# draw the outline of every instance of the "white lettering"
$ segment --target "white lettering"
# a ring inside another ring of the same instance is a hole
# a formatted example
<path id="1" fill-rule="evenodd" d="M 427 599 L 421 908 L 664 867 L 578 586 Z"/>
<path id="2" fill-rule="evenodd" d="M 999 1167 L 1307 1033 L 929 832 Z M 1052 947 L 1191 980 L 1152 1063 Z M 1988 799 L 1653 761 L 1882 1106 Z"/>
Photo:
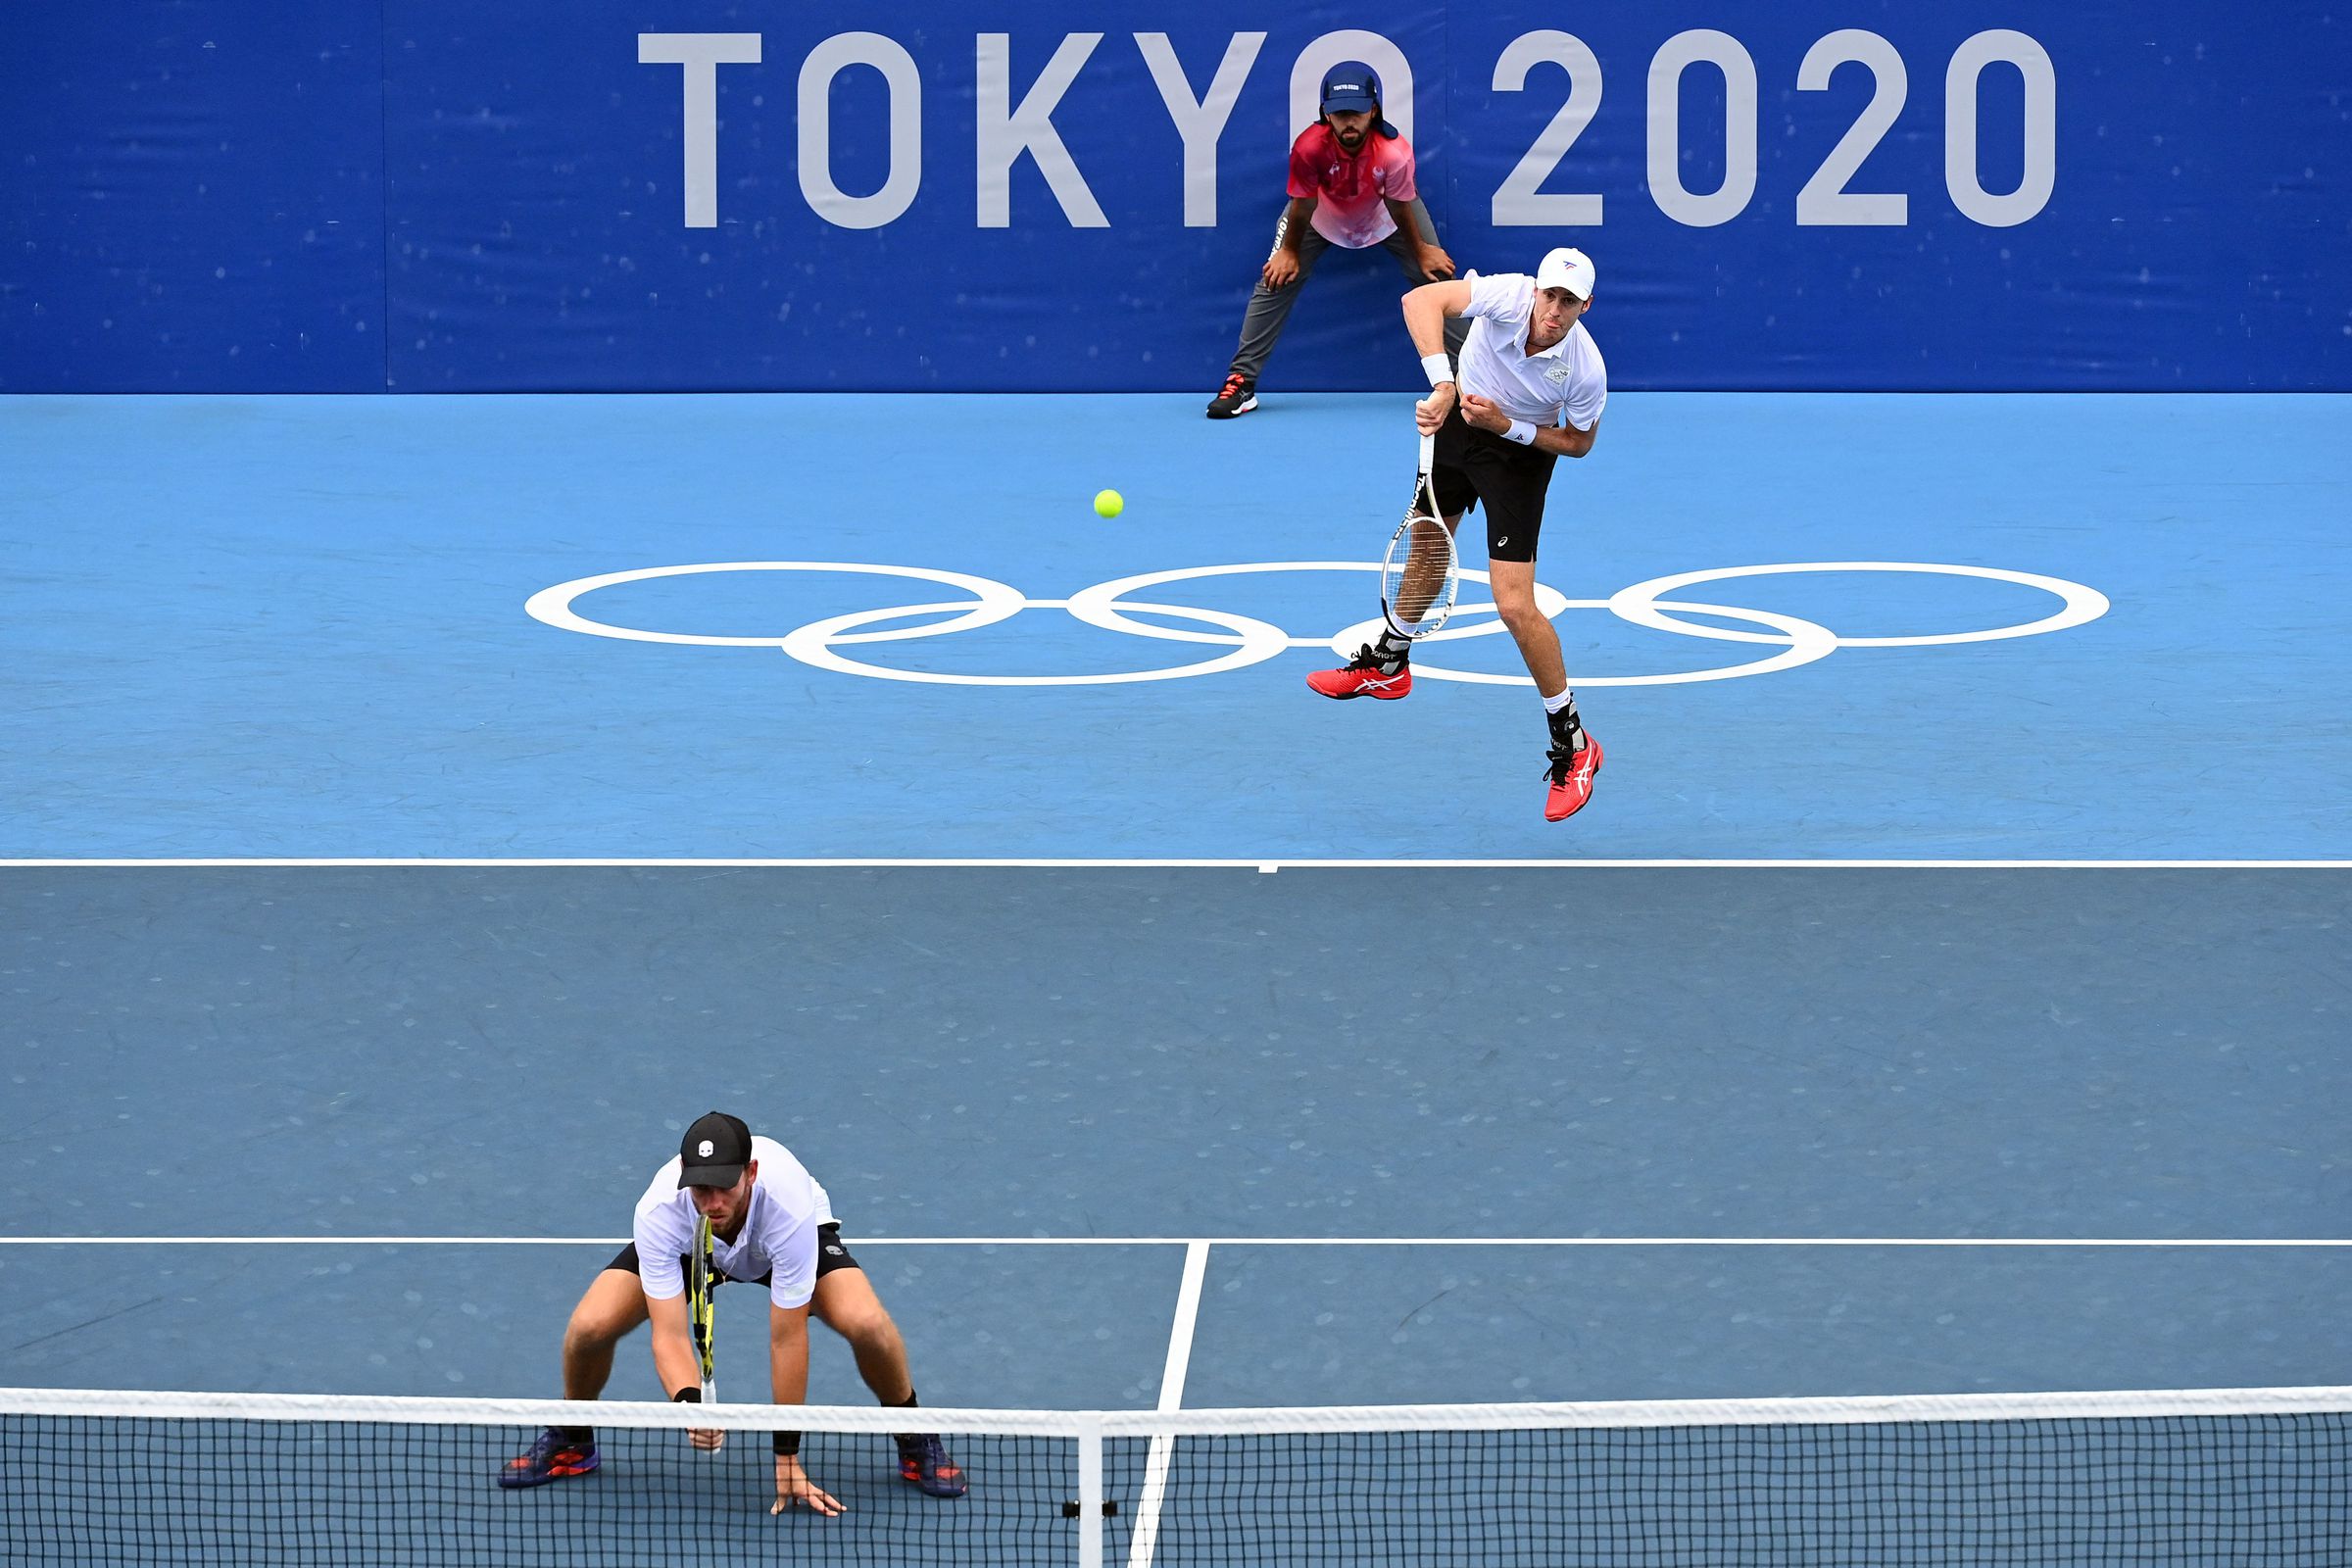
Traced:
<path id="1" fill-rule="evenodd" d="M 826 36 L 798 64 L 796 178 L 808 207 L 828 225 L 869 231 L 901 220 L 919 198 L 924 178 L 923 74 L 955 79 L 945 37 L 906 44 L 879 32 L 856 30 Z M 1731 222 L 1753 205 L 1759 180 L 1760 97 L 1754 57 L 1730 33 L 1702 28 L 1678 32 L 1657 48 L 1647 71 L 1645 186 L 1660 212 L 1675 222 L 1699 228 Z M 1990 28 L 1968 38 L 1950 58 L 1945 74 L 1944 178 L 1953 206 L 1969 220 L 1996 228 L 2027 222 L 2047 209 L 2056 180 L 2056 81 L 2049 52 L 2027 33 Z M 1067 31 L 1023 92 L 1013 91 L 1010 32 L 977 33 L 974 113 L 977 227 L 1010 228 L 1014 167 L 1028 155 L 1071 228 L 1108 228 L 1109 220 L 1054 122 L 1104 33 Z M 1551 191 L 1546 184 L 1574 184 L 1573 154 L 1602 104 L 1602 71 L 1594 51 L 1570 33 L 1541 28 L 1510 39 L 1494 62 L 1492 92 L 1535 96 L 1541 67 L 1559 67 L 1567 76 L 1565 98 L 1493 192 L 1489 218 L 1495 228 L 1598 226 L 1604 203 L 1599 191 Z M 1797 226 L 1898 226 L 1908 221 L 1907 193 L 1860 188 L 1865 164 L 1899 124 L 1909 90 L 1905 58 L 1887 38 L 1860 28 L 1831 30 L 1804 53 L 1792 82 L 1797 95 L 1826 95 L 1843 66 L 1860 63 L 1875 79 L 1871 97 L 1795 194 L 1792 215 Z M 1197 90 L 1168 31 L 1130 33 L 1182 145 L 1183 226 L 1213 229 L 1220 220 L 1220 145 L 1270 33 L 1231 31 L 1206 83 Z M 639 64 L 680 68 L 679 163 L 683 222 L 689 229 L 719 226 L 718 67 L 762 63 L 760 32 L 638 32 Z M 1382 33 L 1343 27 L 1312 38 L 1291 64 L 1288 102 L 1293 136 L 1318 119 L 1320 80 L 1337 63 L 1360 58 L 1381 75 L 1383 115 L 1409 138 L 1415 125 L 1413 64 Z M 855 67 L 878 72 L 885 88 L 887 154 L 878 188 L 853 195 L 837 182 L 831 104 L 836 83 Z M 1979 163 L 1984 74 L 2015 69 L 2022 89 L 2021 167 L 2014 180 L 1994 174 L 1990 191 Z M 1713 190 L 1691 191 L 1686 177 L 1714 160 L 1683 145 L 1683 104 L 1706 105 L 1715 72 L 1722 75 L 1723 175 Z M 1131 79 L 1109 71 L 1072 110 L 1092 128 L 1107 122 L 1114 96 L 1132 105 Z M 1123 167 L 1096 173 L 1131 196 L 1141 184 L 1132 133 L 1116 143 Z M 1213 34 L 1185 51 L 1201 65 Z M 1039 37 L 1024 44 L 1025 61 L 1043 45 Z M 1778 87 L 1782 107 L 1798 101 Z"/>
<path id="2" fill-rule="evenodd" d="M 823 40 L 805 60 L 798 79 L 799 184 L 810 208 L 826 221 L 844 228 L 868 229 L 886 225 L 905 214 L 916 196 L 921 180 L 921 83 L 915 62 L 903 45 L 884 35 L 863 31 L 843 33 Z M 889 93 L 889 163 L 887 178 L 878 190 L 861 198 L 848 195 L 834 182 L 831 170 L 830 86 L 842 69 L 864 65 L 881 73 Z"/>
<path id="3" fill-rule="evenodd" d="M 1898 117 L 1907 93 L 1907 72 L 1898 50 L 1885 37 L 1863 29 L 1840 29 L 1824 36 L 1809 49 L 1800 65 L 1797 87 L 1806 93 L 1828 90 L 1837 67 L 1849 61 L 1866 65 L 1876 83 L 1872 100 L 1801 190 L 1796 199 L 1796 220 L 1799 225 L 1903 226 L 1908 222 L 1906 193 L 1858 193 L 1843 188 Z"/>
<path id="4" fill-rule="evenodd" d="M 1234 33 L 1206 93 L 1197 104 L 1166 33 L 1136 33 L 1135 38 L 1182 140 L 1184 151 L 1184 226 L 1214 227 L 1217 220 L 1217 145 L 1250 71 L 1267 35 L 1262 32 Z"/>
<path id="5" fill-rule="evenodd" d="M 1652 197 L 1659 210 L 1672 220 L 1695 227 L 1716 226 L 1740 215 L 1753 196 L 1758 173 L 1757 78 L 1752 58 L 1739 41 L 1715 29 L 1690 29 L 1668 39 L 1654 55 L 1648 76 L 1648 139 L 1646 167 Z M 1680 180 L 1680 85 L 1687 68 L 1701 63 L 1714 66 L 1725 78 L 1725 170 L 1723 182 L 1715 191 L 1701 195 L 1690 193 Z"/>
<path id="6" fill-rule="evenodd" d="M 683 67 L 683 108 L 682 117 L 684 221 L 689 228 L 717 226 L 716 67 L 722 64 L 758 64 L 760 60 L 760 33 L 639 33 L 639 64 L 673 64 Z"/>
<path id="7" fill-rule="evenodd" d="M 1497 190 L 1490 204 L 1494 226 L 1597 226 L 1603 222 L 1603 197 L 1599 194 L 1557 194 L 1541 192 L 1540 185 L 1552 172 L 1594 117 L 1602 96 L 1601 67 L 1590 46 L 1573 34 L 1547 29 L 1529 32 L 1513 40 L 1496 62 L 1491 85 L 1495 92 L 1521 92 L 1534 66 L 1544 63 L 1558 64 L 1569 74 L 1568 97 Z"/>
<path id="8" fill-rule="evenodd" d="M 2048 53 L 2030 35 L 2007 29 L 1991 29 L 1975 34 L 1960 45 L 1948 66 L 1946 84 L 1946 184 L 1955 207 L 1965 216 L 1985 226 L 2014 226 L 2037 215 L 2051 198 L 2055 179 L 2055 72 Z M 2024 84 L 2023 165 L 2019 186 L 2005 195 L 1984 191 L 1978 175 L 1978 81 L 1985 67 L 1998 61 L 2018 70 Z"/>
<path id="9" fill-rule="evenodd" d="M 1024 151 L 1030 154 L 1073 227 L 1108 227 L 1108 221 L 1052 123 L 1051 114 L 1103 34 L 1069 33 L 1015 109 L 1009 110 L 1009 34 L 982 33 L 977 36 L 976 154 L 977 225 L 984 228 L 1010 226 L 1010 169 Z"/>

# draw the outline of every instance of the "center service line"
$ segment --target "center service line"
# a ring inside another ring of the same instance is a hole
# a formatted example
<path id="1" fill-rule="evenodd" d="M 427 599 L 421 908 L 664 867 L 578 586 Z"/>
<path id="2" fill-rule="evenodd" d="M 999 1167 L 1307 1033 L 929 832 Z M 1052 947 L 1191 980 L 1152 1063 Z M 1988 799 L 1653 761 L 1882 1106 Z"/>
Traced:
<path id="1" fill-rule="evenodd" d="M 1210 1243 L 1197 1240 L 1187 1243 L 1184 1270 L 1156 1409 L 1162 1413 L 1182 1409 L 1183 1395 Z M 1155 1550 L 1157 1524 L 1161 1514 L 1174 1436 L 1162 1433 L 1152 1436 L 1129 1557 L 1129 1568 L 1150 1568 Z"/>

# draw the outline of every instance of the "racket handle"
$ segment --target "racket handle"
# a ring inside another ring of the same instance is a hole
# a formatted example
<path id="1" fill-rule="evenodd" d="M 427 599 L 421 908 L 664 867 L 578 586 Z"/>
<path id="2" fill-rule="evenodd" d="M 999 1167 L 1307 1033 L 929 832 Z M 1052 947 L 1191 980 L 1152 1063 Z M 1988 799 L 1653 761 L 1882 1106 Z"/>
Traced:
<path id="1" fill-rule="evenodd" d="M 1419 436 L 1418 463 L 1418 473 L 1425 477 L 1431 473 L 1434 463 L 1434 433 Z"/>

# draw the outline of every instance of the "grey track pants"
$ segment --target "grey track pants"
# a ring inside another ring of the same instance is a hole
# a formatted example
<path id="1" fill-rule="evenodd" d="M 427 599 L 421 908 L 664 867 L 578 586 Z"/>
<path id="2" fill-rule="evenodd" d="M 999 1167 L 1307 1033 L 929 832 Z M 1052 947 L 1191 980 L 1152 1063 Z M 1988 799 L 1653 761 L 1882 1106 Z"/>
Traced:
<path id="1" fill-rule="evenodd" d="M 1299 273 L 1282 289 L 1268 289 L 1261 276 L 1250 294 L 1238 347 L 1229 368 L 1254 383 L 1270 356 L 1301 289 L 1321 256 L 1333 245 L 1310 225 L 1298 238 Z M 1418 267 L 1411 243 L 1401 228 L 1381 242 L 1414 287 L 1432 281 Z M 1445 322 L 1447 354 L 1457 357 L 1468 327 L 1467 318 L 1453 318 Z M 1417 197 L 1410 208 L 1417 227 L 1429 242 L 1437 243 L 1434 224 L 1423 202 Z M 1281 245 L 1289 214 L 1287 205 L 1277 224 L 1274 243 Z"/>

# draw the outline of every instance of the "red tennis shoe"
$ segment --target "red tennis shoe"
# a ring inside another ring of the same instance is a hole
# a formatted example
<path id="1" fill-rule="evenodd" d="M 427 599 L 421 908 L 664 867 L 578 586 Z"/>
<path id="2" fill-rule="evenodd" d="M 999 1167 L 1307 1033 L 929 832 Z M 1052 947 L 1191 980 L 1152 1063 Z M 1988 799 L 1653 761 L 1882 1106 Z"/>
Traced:
<path id="1" fill-rule="evenodd" d="M 1409 693 L 1412 683 L 1409 663 L 1400 659 L 1389 669 L 1370 644 L 1362 645 L 1347 665 L 1337 669 L 1316 671 L 1306 677 L 1310 689 L 1329 698 L 1344 700 L 1364 696 L 1385 700 L 1400 699 Z"/>
<path id="2" fill-rule="evenodd" d="M 946 1498 L 961 1497 L 967 1493 L 968 1485 L 960 1468 L 950 1457 L 941 1438 L 937 1434 L 899 1435 L 897 1441 L 902 1478 L 931 1496 Z"/>
<path id="3" fill-rule="evenodd" d="M 1595 775 L 1602 762 L 1603 755 L 1598 743 L 1587 734 L 1584 747 L 1572 751 L 1564 745 L 1555 745 L 1549 749 L 1546 775 L 1548 783 L 1544 816 L 1549 821 L 1562 820 L 1580 810 L 1591 799 Z"/>
<path id="4" fill-rule="evenodd" d="M 599 1469 L 600 1461 L 593 1435 L 578 1435 L 564 1429 L 553 1428 L 546 1429 L 525 1453 L 510 1461 L 497 1477 L 500 1487 L 512 1489 L 535 1487 L 558 1480 L 591 1475 Z"/>

